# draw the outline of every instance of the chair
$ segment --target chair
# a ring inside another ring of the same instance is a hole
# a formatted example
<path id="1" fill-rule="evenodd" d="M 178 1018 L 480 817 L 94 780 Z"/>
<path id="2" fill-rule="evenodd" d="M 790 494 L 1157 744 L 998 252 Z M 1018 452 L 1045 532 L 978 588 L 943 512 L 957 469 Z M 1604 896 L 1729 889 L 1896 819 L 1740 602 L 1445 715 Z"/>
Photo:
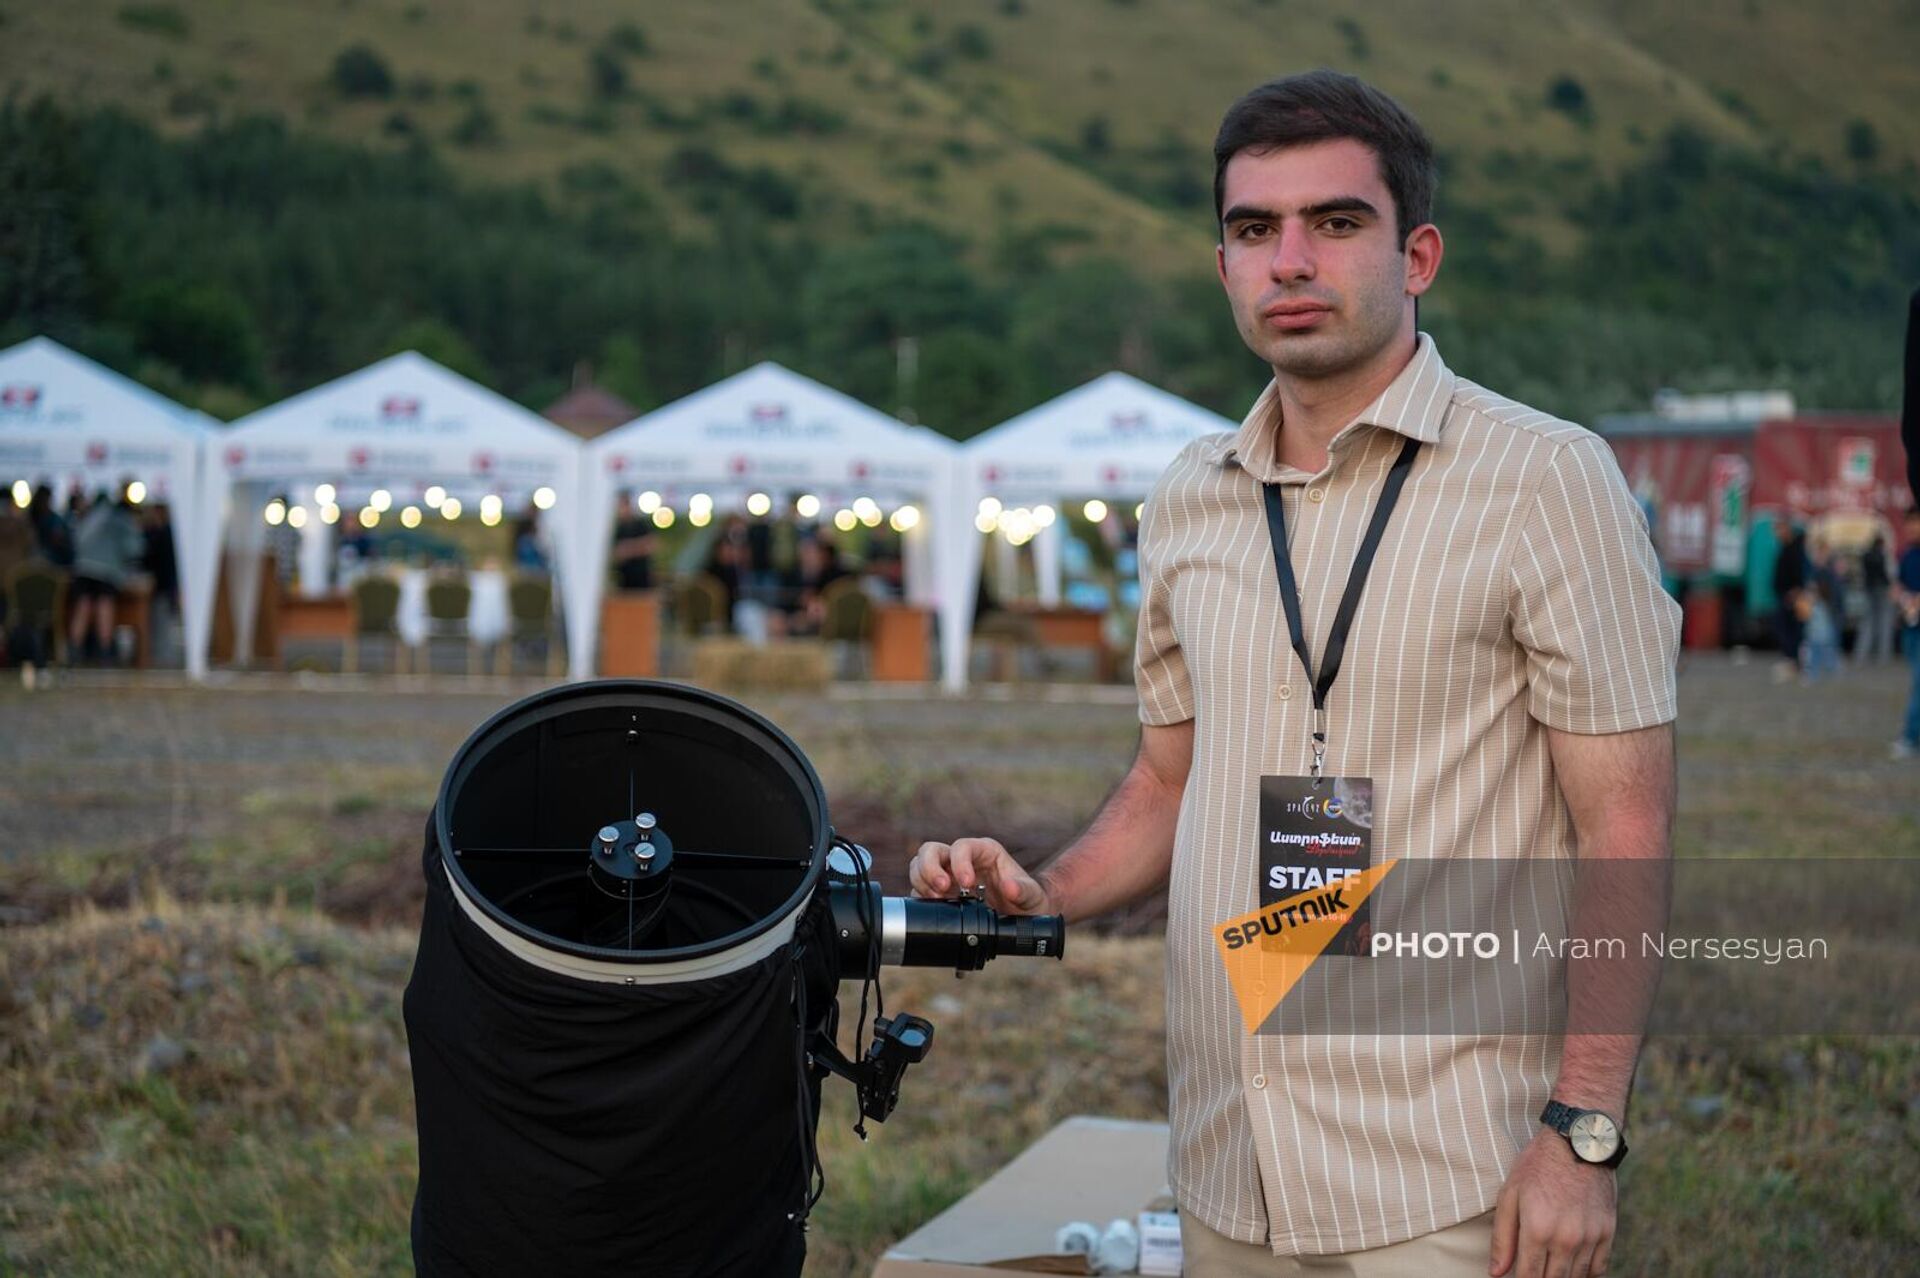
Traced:
<path id="1" fill-rule="evenodd" d="M 50 633 L 54 661 L 63 663 L 68 655 L 65 630 L 66 600 L 69 573 L 45 560 L 29 559 L 16 565 L 4 583 L 7 602 L 6 625 L 29 637 L 33 655 L 43 653 L 42 636 Z"/>
<path id="2" fill-rule="evenodd" d="M 397 623 L 400 585 L 390 577 L 376 573 L 363 576 L 353 583 L 350 594 L 352 606 L 352 626 L 343 649 L 343 672 L 356 672 L 359 640 L 364 636 L 379 636 L 389 640 L 393 650 L 394 673 L 399 673 L 404 647 L 400 640 Z"/>
<path id="3" fill-rule="evenodd" d="M 495 674 L 510 675 L 514 653 L 518 644 L 537 640 L 544 646 L 546 674 L 550 677 L 558 677 L 560 647 L 555 641 L 552 581 L 545 574 L 517 574 L 508 585 L 509 632 L 495 650 Z"/>
<path id="4" fill-rule="evenodd" d="M 727 629 L 726 605 L 727 597 L 725 585 L 716 577 L 707 573 L 696 573 L 679 579 L 674 586 L 672 595 L 676 630 L 685 637 L 697 637 L 717 629 L 723 631 Z"/>
<path id="5" fill-rule="evenodd" d="M 872 601 L 855 577 L 843 577 L 831 582 L 822 589 L 820 598 L 824 612 L 820 633 L 821 639 L 835 646 L 837 652 L 851 652 L 856 669 L 862 664 L 873 621 Z"/>
<path id="6" fill-rule="evenodd" d="M 976 646 L 989 654 L 990 673 L 995 682 L 1010 682 L 1022 677 L 1022 653 L 1038 649 L 1040 640 L 1037 622 L 1030 614 L 994 608 L 976 617 L 973 633 Z"/>
<path id="7" fill-rule="evenodd" d="M 427 673 L 432 671 L 432 643 L 435 638 L 458 638 L 466 641 L 468 674 L 478 673 L 478 649 L 472 639 L 468 624 L 471 607 L 472 590 L 464 574 L 437 575 L 427 586 L 426 594 L 428 629 L 425 644 Z"/>

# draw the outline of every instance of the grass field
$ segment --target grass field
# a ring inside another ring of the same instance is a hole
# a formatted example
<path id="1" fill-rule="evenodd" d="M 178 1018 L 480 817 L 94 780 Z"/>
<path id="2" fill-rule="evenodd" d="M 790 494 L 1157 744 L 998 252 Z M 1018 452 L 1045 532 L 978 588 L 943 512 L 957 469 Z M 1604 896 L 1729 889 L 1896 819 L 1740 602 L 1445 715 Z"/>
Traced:
<path id="1" fill-rule="evenodd" d="M 0 693 L 0 1275 L 355 1275 L 407 1273 L 405 1225 L 414 1172 L 411 1095 L 398 1000 L 412 962 L 420 825 L 447 757 L 474 724 L 527 688 L 244 685 L 210 692 L 81 681 L 48 694 Z M 1634 1154 L 1622 1171 L 1622 1234 L 1615 1274 L 1873 1274 L 1910 1271 L 1920 1238 L 1920 1049 L 1911 1038 L 1656 1039 L 1644 1055 L 1632 1116 Z M 1077 1112 L 1154 1118 L 1164 1111 L 1162 946 L 1149 908 L 1103 937 L 1080 931 L 1064 965 L 1002 962 L 963 982 L 934 971 L 889 974 L 888 1004 L 926 1013 L 942 1030 L 938 1049 L 909 1079 L 900 1112 L 861 1146 L 845 1087 L 832 1086 L 821 1135 L 830 1186 L 814 1231 L 810 1275 L 862 1275 L 882 1248 L 949 1203 L 1055 1122 Z M 827 780 L 837 826 L 874 849 L 891 884 L 914 842 L 967 829 L 1002 833 L 1022 854 L 1041 855 L 1071 835 L 1127 763 L 1135 734 L 1131 704 L 1103 701 L 766 698 L 755 705 L 791 731 Z M 1920 769 L 1884 759 L 1904 682 L 1899 671 L 1862 672 L 1820 689 L 1773 685 L 1761 664 L 1693 663 L 1682 676 L 1682 801 L 1680 856 L 1920 856 Z"/>

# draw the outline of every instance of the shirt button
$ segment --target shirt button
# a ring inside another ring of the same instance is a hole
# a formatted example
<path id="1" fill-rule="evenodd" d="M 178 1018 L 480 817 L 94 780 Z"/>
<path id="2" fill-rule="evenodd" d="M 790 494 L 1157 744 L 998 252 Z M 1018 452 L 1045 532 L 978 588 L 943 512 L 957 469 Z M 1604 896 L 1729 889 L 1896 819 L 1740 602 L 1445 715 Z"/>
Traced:
<path id="1" fill-rule="evenodd" d="M 1307 496 L 1310 501 L 1317 503 L 1323 501 L 1325 493 L 1323 489 L 1317 488 L 1313 488 L 1308 490 Z"/>
<path id="2" fill-rule="evenodd" d="M 1292 697 L 1291 685 L 1282 684 L 1277 689 L 1277 695 L 1280 700 L 1288 700 Z"/>
<path id="3" fill-rule="evenodd" d="M 1263 1074 L 1256 1074 L 1252 1079 L 1252 1086 L 1256 1089 L 1265 1089 L 1267 1080 Z"/>

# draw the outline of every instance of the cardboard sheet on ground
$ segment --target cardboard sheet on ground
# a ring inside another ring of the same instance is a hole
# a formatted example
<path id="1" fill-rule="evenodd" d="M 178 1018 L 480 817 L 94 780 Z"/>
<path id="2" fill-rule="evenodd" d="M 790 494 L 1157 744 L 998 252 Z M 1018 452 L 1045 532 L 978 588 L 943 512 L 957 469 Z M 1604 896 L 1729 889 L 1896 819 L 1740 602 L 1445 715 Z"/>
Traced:
<path id="1" fill-rule="evenodd" d="M 872 1278 L 965 1278 L 986 1272 L 1085 1273 L 1085 1268 L 1060 1267 L 1060 1260 L 1080 1261 L 1079 1257 L 1052 1258 L 1056 1230 L 1073 1220 L 1087 1221 L 1102 1229 L 1113 1218 L 1133 1219 L 1140 1209 L 1166 1192 L 1167 1125 L 1078 1115 L 1061 1123 L 961 1200 L 896 1244 L 877 1262 Z"/>

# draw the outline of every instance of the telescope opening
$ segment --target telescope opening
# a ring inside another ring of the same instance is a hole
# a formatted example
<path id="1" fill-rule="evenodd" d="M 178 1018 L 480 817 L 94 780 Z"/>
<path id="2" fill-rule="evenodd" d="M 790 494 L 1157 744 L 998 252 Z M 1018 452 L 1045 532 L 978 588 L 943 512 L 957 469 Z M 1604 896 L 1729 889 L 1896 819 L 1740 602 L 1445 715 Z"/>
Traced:
<path id="1" fill-rule="evenodd" d="M 671 684 L 601 684 L 555 692 L 506 710 L 474 734 L 450 767 L 440 803 L 438 836 L 449 875 L 464 895 L 493 920 L 534 945 L 589 958 L 652 964 L 694 958 L 742 944 L 776 926 L 806 902 L 820 873 L 829 838 L 821 785 L 797 748 L 778 729 L 732 703 Z"/>

